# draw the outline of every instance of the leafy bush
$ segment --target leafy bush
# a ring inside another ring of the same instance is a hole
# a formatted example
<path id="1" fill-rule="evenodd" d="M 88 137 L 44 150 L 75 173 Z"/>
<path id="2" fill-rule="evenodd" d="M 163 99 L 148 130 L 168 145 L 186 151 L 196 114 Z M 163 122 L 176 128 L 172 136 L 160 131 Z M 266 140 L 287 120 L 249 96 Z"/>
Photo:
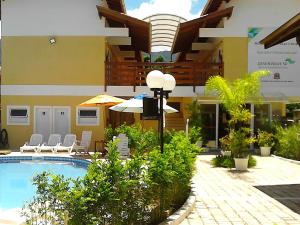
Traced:
<path id="1" fill-rule="evenodd" d="M 229 136 L 229 142 L 230 142 L 229 146 L 232 153 L 233 157 L 238 158 L 244 158 L 249 155 L 249 146 L 250 144 L 255 142 L 255 139 L 250 137 L 250 129 L 246 128 L 241 128 L 238 130 L 231 130 Z"/>
<path id="2" fill-rule="evenodd" d="M 196 98 L 189 106 L 188 104 L 188 109 L 190 113 L 189 125 L 192 127 L 202 127 L 202 122 L 201 109 L 201 105 L 199 104 L 197 99 Z"/>
<path id="3" fill-rule="evenodd" d="M 229 135 L 227 135 L 219 139 L 219 140 L 221 144 L 221 149 L 224 151 L 230 151 L 230 142 Z"/>
<path id="4" fill-rule="evenodd" d="M 234 168 L 233 167 L 235 166 L 234 161 L 234 160 L 231 156 L 227 156 L 219 155 L 217 156 L 211 160 L 211 164 L 215 167 Z"/>
<path id="5" fill-rule="evenodd" d="M 116 136 L 116 132 L 115 131 L 110 124 L 105 130 L 105 140 L 109 142 L 110 141 L 112 141 L 114 136 Z"/>
<path id="6" fill-rule="evenodd" d="M 34 178 L 34 183 L 37 187 L 37 193 L 33 200 L 26 205 L 23 212 L 27 219 L 27 224 L 65 224 L 66 219 L 70 225 L 108 225 L 112 224 L 116 225 L 139 224 L 157 224 L 163 220 L 178 207 L 183 204 L 189 193 L 190 187 L 190 181 L 193 174 L 195 158 L 195 154 L 198 150 L 197 146 L 190 143 L 183 132 L 174 133 L 169 143 L 165 144 L 165 152 L 161 154 L 157 145 L 148 155 L 146 154 L 142 155 L 138 150 L 132 158 L 126 161 L 120 160 L 116 142 L 110 142 L 108 146 L 108 152 L 106 160 L 98 160 L 96 155 L 88 168 L 87 173 L 84 178 L 72 179 L 66 179 L 62 176 L 50 175 L 46 173 L 41 174 Z M 145 138 L 145 143 L 153 138 L 151 136 L 149 139 Z M 122 129 L 128 131 L 129 129 L 123 126 Z"/>
<path id="7" fill-rule="evenodd" d="M 156 59 L 155 58 L 155 62 L 164 62 L 165 60 L 163 56 L 162 55 L 158 55 Z"/>
<path id="8" fill-rule="evenodd" d="M 219 155 L 212 159 L 211 163 L 214 167 L 218 167 L 231 168 L 235 167 L 234 157 L 228 156 Z M 256 162 L 255 158 L 251 155 L 249 155 L 248 168 L 254 167 L 256 166 Z"/>
<path id="9" fill-rule="evenodd" d="M 192 144 L 196 144 L 200 141 L 202 141 L 201 130 L 203 130 L 199 127 L 195 127 L 195 126 L 191 128 L 190 127 L 189 133 L 189 137 L 190 141 Z"/>
<path id="10" fill-rule="evenodd" d="M 128 138 L 129 149 L 130 148 L 131 148 L 133 152 L 131 153 L 134 153 L 134 151 L 143 152 L 148 152 L 152 149 L 159 144 L 158 133 L 152 130 L 143 130 L 141 126 L 139 125 L 130 125 L 130 126 L 124 123 L 113 131 L 109 131 L 105 132 L 110 134 L 112 133 L 116 136 L 119 134 L 125 134 Z"/>
<path id="11" fill-rule="evenodd" d="M 257 140 L 260 147 L 272 147 L 274 144 L 274 135 L 271 133 L 269 133 L 265 131 L 258 130 Z"/>
<path id="12" fill-rule="evenodd" d="M 277 128 L 277 132 L 275 136 L 278 141 L 278 146 L 276 146 L 276 154 L 283 157 L 291 159 L 300 160 L 300 142 L 299 138 L 300 130 L 300 125 L 295 125 L 287 128 L 283 128 L 279 126 Z"/>

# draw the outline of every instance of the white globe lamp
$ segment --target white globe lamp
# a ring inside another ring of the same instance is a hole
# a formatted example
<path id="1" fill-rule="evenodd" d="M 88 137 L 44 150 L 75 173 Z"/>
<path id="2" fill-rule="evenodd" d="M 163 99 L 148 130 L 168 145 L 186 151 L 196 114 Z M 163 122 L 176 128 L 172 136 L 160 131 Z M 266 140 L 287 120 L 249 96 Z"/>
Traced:
<path id="1" fill-rule="evenodd" d="M 164 74 L 164 79 L 163 90 L 166 91 L 171 92 L 176 86 L 176 81 L 174 77 L 172 75 L 168 74 Z"/>
<path id="2" fill-rule="evenodd" d="M 154 70 L 147 74 L 146 80 L 147 86 L 151 89 L 156 89 L 163 88 L 164 82 L 165 84 L 165 80 L 164 76 L 165 76 L 161 71 L 157 70 Z"/>

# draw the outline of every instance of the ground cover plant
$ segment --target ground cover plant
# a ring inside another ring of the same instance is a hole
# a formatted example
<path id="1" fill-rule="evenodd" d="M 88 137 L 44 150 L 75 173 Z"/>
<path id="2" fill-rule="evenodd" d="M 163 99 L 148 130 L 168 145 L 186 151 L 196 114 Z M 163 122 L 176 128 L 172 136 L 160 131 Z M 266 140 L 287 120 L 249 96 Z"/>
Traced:
<path id="1" fill-rule="evenodd" d="M 88 169 L 86 176 L 76 180 L 66 179 L 62 176 L 52 175 L 47 173 L 43 173 L 34 178 L 34 183 L 37 188 L 37 193 L 33 200 L 24 206 L 23 213 L 27 219 L 27 224 L 67 224 L 76 225 L 111 224 L 115 225 L 130 224 L 157 224 L 163 220 L 172 212 L 183 204 L 189 194 L 190 187 L 190 183 L 193 173 L 196 153 L 200 150 L 195 144 L 191 144 L 189 140 L 183 132 L 176 132 L 168 139 L 168 143 L 165 143 L 164 153 L 161 154 L 158 145 L 146 152 L 142 151 L 135 151 L 130 160 L 121 160 L 117 148 L 117 142 L 109 141 L 107 157 L 103 160 L 99 160 L 96 156 Z M 142 140 L 146 146 L 152 138 Z M 121 129 L 128 131 L 133 128 L 125 127 L 125 124 Z M 133 136 L 139 136 L 136 132 Z"/>
<path id="2" fill-rule="evenodd" d="M 258 130 L 257 141 L 258 145 L 262 147 L 272 147 L 274 144 L 274 136 L 273 134 L 266 131 L 260 130 Z"/>
<path id="3" fill-rule="evenodd" d="M 300 160 L 300 125 L 298 124 L 285 128 L 280 127 L 282 126 L 277 126 L 275 137 L 276 141 L 277 139 L 277 143 L 275 146 L 275 154 L 283 157 L 296 160 Z"/>
<path id="4" fill-rule="evenodd" d="M 236 167 L 235 166 L 234 158 L 231 156 L 227 156 L 219 155 L 217 156 L 211 160 L 211 164 L 215 167 L 232 168 Z M 250 168 L 255 167 L 257 162 L 256 162 L 255 158 L 251 155 L 249 155 L 248 168 Z"/>

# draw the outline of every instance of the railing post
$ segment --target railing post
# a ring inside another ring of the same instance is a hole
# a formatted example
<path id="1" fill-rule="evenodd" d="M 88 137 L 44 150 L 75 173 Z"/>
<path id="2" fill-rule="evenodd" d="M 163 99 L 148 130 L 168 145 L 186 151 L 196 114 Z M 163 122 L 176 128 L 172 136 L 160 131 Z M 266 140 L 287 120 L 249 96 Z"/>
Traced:
<path id="1" fill-rule="evenodd" d="M 134 68 L 134 76 L 132 76 L 133 80 L 133 91 L 136 92 L 136 79 L 138 74 L 137 71 L 137 63 Z"/>
<path id="2" fill-rule="evenodd" d="M 192 63 L 192 67 L 193 79 L 193 91 L 195 94 L 196 90 L 196 75 L 195 72 L 196 74 L 195 70 L 196 72 L 195 68 L 196 64 L 194 63 Z"/>

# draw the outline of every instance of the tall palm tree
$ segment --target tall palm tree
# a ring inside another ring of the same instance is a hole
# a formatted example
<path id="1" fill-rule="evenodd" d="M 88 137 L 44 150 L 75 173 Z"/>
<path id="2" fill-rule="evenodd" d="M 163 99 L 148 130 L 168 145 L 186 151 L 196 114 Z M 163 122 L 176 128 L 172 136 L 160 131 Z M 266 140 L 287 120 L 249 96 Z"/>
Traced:
<path id="1" fill-rule="evenodd" d="M 226 80 L 220 76 L 216 76 L 210 77 L 206 83 L 205 89 L 205 93 L 210 94 L 216 94 L 221 102 L 229 113 L 231 117 L 230 124 L 233 128 L 238 124 L 246 123 L 250 120 L 251 116 L 250 111 L 246 107 L 246 103 L 249 101 L 259 102 L 261 98 L 260 90 L 261 86 L 260 79 L 263 77 L 268 76 L 270 72 L 265 70 L 260 70 L 247 75 L 245 78 L 237 79 L 231 83 Z"/>

